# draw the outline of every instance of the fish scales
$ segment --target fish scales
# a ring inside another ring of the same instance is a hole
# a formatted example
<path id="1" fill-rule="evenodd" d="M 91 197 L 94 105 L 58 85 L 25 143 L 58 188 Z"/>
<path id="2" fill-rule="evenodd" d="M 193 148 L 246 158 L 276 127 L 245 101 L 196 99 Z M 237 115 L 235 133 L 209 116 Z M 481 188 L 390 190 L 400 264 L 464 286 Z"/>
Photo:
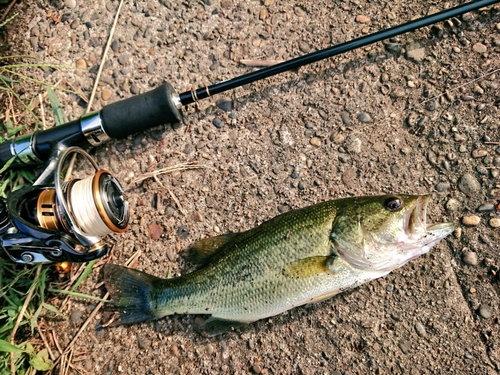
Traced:
<path id="1" fill-rule="evenodd" d="M 211 316 L 205 329 L 211 334 L 219 334 L 230 327 L 276 315 L 293 307 L 322 300 L 340 292 L 384 275 L 426 252 L 455 228 L 452 223 L 426 225 L 426 210 L 429 196 L 383 196 L 348 198 L 325 202 L 283 214 L 245 232 L 199 241 L 192 249 L 206 250 L 205 265 L 193 272 L 174 279 L 162 279 L 137 271 L 114 265 L 107 265 L 104 271 L 105 283 L 113 298 L 114 305 L 121 314 L 121 323 L 129 324 L 174 314 L 205 314 Z"/>

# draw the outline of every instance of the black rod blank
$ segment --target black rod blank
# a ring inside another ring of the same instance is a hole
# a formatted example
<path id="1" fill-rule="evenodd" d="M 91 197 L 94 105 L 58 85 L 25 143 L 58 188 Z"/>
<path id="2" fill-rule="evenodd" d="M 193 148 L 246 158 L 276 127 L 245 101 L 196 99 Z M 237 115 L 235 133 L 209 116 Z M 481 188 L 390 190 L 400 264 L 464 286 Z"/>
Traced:
<path id="1" fill-rule="evenodd" d="M 472 11 L 500 2 L 500 0 L 478 0 L 461 5 L 400 25 L 365 36 L 337 45 L 321 50 L 250 73 L 206 87 L 184 92 L 179 95 L 181 104 L 187 105 L 216 94 L 220 93 L 263 79 L 291 70 L 343 53 L 425 27 L 463 14 Z"/>

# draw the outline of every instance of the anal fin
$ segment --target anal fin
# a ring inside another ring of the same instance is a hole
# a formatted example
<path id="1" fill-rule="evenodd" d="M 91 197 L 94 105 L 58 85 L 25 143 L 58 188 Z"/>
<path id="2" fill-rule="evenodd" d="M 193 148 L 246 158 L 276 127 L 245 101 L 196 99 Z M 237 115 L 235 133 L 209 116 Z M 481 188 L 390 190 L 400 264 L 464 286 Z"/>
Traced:
<path id="1" fill-rule="evenodd" d="M 246 325 L 248 323 L 244 323 L 236 321 L 228 320 L 212 317 L 211 317 L 203 323 L 200 328 L 202 329 L 207 336 L 214 336 L 229 332 L 236 329 Z"/>

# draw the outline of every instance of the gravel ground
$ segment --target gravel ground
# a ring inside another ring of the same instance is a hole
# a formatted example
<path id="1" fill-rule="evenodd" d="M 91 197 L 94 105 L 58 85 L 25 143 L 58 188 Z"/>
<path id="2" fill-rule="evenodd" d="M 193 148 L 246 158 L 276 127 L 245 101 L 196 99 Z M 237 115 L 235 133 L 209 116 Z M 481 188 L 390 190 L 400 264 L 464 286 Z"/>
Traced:
<path id="1" fill-rule="evenodd" d="M 124 185 L 152 170 L 193 161 L 203 168 L 166 174 L 130 186 L 131 226 L 125 234 L 117 235 L 110 261 L 121 264 L 139 250 L 138 268 L 162 277 L 182 272 L 183 262 L 179 254 L 196 240 L 229 231 L 243 231 L 287 210 L 338 197 L 387 193 L 432 193 L 431 221 L 456 221 L 458 230 L 429 253 L 388 276 L 318 304 L 298 308 L 217 338 L 205 338 L 196 333 L 197 319 L 192 316 L 176 316 L 137 326 L 95 329 L 102 317 L 98 314 L 75 344 L 72 373 L 123 374 L 261 373 L 266 374 L 496 374 L 500 372 L 500 210 L 500 8 L 496 6 L 240 88 L 184 109 L 182 126 L 156 128 L 123 140 L 114 140 L 91 152 L 101 166 L 113 172 Z M 459 1 L 293 1 L 268 0 L 136 1 L 124 4 L 100 81 L 94 108 L 147 91 L 167 80 L 180 92 L 234 77 L 255 69 L 240 64 L 241 59 L 286 60 L 459 4 Z M 13 10 L 20 16 L 8 26 L 7 38 L 16 52 L 75 68 L 37 70 L 38 78 L 90 94 L 118 5 L 118 1 L 42 1 L 17 3 Z M 45 318 L 45 331 L 64 348 L 95 306 L 87 301 L 72 301 L 66 312 L 69 320 Z M 57 92 L 68 119 L 78 118 L 85 110 L 83 98 L 71 93 Z M 101 277 L 97 269 L 81 291 L 102 296 Z M 22 96 L 29 101 L 37 93 L 28 87 Z"/>

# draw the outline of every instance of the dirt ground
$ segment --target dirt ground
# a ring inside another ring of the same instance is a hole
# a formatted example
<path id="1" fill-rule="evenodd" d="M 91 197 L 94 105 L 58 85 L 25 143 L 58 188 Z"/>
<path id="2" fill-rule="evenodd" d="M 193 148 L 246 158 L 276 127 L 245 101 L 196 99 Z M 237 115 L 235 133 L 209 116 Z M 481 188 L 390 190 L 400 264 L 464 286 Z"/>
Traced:
<path id="1" fill-rule="evenodd" d="M 181 274 L 184 264 L 180 254 L 195 240 L 230 231 L 243 231 L 290 209 L 341 197 L 387 193 L 433 193 L 430 221 L 454 221 L 460 229 L 425 255 L 387 276 L 319 304 L 301 307 L 220 337 L 206 339 L 197 333 L 195 316 L 175 316 L 142 325 L 97 329 L 104 313 L 99 312 L 75 343 L 69 374 L 247 374 L 498 374 L 500 370 L 500 230 L 497 226 L 500 213 L 500 12 L 499 5 L 264 80 L 200 102 L 183 110 L 183 123 L 174 129 L 166 126 L 109 143 L 91 152 L 102 168 L 110 170 L 128 189 L 132 223 L 125 234 L 116 235 L 110 262 L 122 264 L 139 251 L 137 268 L 162 277 Z M 234 77 L 256 69 L 239 63 L 241 59 L 286 60 L 453 6 L 462 1 L 390 1 L 329 0 L 307 1 L 261 0 L 136 1 L 123 4 L 93 109 L 169 82 L 179 93 Z M 43 1 L 17 3 L 11 11 L 20 14 L 8 27 L 7 37 L 14 51 L 75 69 L 39 69 L 37 77 L 89 96 L 118 6 L 118 1 Z M 43 322 L 48 337 L 64 349 L 95 307 L 95 303 L 73 299 L 66 309 L 66 321 L 47 316 Z M 84 101 L 74 93 L 58 92 L 65 114 L 74 120 L 85 112 Z M 159 168 L 193 162 L 200 168 L 159 175 L 131 185 L 133 180 Z M 80 291 L 102 296 L 101 276 L 97 267 Z M 28 100 L 38 93 L 28 89 L 22 96 Z"/>

